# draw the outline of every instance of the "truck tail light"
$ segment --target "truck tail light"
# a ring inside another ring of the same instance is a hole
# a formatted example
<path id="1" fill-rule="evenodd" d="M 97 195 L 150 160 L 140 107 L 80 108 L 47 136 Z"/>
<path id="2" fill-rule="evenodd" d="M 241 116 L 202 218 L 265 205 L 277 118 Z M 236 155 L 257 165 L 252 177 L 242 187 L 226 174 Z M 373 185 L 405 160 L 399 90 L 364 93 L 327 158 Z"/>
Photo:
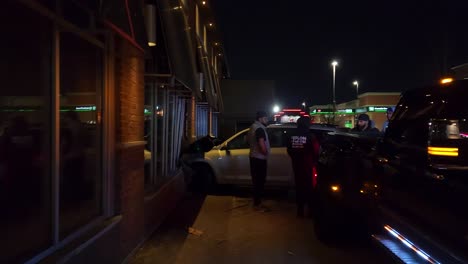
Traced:
<path id="1" fill-rule="evenodd" d="M 428 153 L 429 155 L 438 156 L 443 156 L 458 157 L 458 148 L 448 147 L 428 147 Z"/>

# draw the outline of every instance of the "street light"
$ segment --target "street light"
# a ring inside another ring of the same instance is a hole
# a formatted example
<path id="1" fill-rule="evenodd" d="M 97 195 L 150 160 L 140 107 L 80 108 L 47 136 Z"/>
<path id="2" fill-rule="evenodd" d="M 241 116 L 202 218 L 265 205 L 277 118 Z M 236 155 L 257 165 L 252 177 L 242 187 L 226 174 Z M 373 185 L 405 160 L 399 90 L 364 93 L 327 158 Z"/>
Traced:
<path id="1" fill-rule="evenodd" d="M 357 80 L 353 82 L 353 85 L 357 86 L 356 87 L 356 93 L 358 99 L 359 89 L 358 91 L 359 87 L 359 83 Z"/>
<path id="2" fill-rule="evenodd" d="M 280 111 L 280 107 L 277 105 L 276 104 L 273 108 L 273 111 L 274 113 L 278 113 Z"/>
<path id="3" fill-rule="evenodd" d="M 305 108 L 306 107 L 306 103 L 304 102 L 302 102 L 302 106 Z"/>
<path id="4" fill-rule="evenodd" d="M 337 111 L 336 110 L 336 106 L 335 91 L 335 84 L 336 70 L 336 66 L 338 66 L 338 63 L 335 59 L 331 64 L 333 68 L 333 112 Z"/>

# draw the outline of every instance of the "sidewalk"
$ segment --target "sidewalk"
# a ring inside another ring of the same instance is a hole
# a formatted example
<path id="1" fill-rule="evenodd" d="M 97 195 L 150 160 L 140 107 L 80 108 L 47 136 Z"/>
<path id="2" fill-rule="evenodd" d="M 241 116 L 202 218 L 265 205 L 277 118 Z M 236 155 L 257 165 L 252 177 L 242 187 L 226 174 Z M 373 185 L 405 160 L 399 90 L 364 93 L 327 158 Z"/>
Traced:
<path id="1" fill-rule="evenodd" d="M 244 264 L 257 263 L 380 263 L 391 263 L 383 260 L 380 252 L 368 244 L 351 244 L 344 247 L 336 248 L 325 246 L 315 238 L 312 220 L 307 218 L 297 218 L 294 204 L 286 201 L 276 200 L 269 200 L 264 203 L 273 210 L 269 212 L 256 211 L 252 208 L 250 199 L 230 196 L 217 196 L 197 197 L 192 196 L 185 199 L 163 225 L 139 250 L 128 263 L 135 264 L 160 263 L 176 264 L 195 263 L 240 263 Z"/>

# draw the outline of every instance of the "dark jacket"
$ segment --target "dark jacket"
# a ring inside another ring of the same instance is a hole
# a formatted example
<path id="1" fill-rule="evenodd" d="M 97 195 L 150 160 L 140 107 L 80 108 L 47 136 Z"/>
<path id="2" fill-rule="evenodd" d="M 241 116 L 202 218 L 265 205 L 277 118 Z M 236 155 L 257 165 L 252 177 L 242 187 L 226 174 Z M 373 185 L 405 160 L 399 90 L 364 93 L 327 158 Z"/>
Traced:
<path id="1" fill-rule="evenodd" d="M 297 128 L 288 138 L 287 147 L 287 151 L 289 155 L 295 164 L 299 163 L 310 166 L 316 164 L 318 158 L 319 144 L 315 136 L 310 132 L 308 128 Z"/>
<path id="2" fill-rule="evenodd" d="M 358 126 L 357 125 L 350 131 L 357 132 L 372 132 L 376 133 L 380 132 L 377 128 L 373 127 L 372 126 L 371 121 L 369 121 L 369 125 L 364 130 L 360 130 Z"/>

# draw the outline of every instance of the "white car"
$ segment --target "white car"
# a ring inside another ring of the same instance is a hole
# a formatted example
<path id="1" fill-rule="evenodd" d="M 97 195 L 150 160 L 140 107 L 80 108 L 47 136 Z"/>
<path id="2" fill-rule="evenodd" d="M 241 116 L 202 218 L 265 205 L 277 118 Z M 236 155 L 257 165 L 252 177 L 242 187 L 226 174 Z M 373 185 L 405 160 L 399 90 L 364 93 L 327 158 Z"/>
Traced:
<path id="1" fill-rule="evenodd" d="M 204 158 L 200 157 L 191 161 L 191 166 L 199 173 L 196 173 L 193 180 L 207 184 L 223 184 L 246 185 L 252 185 L 251 181 L 249 159 L 249 153 L 250 149 L 248 143 L 247 138 L 248 129 L 244 129 L 231 137 L 222 143 L 216 146 L 210 151 L 204 154 Z M 270 141 L 271 151 L 268 162 L 266 186 L 283 186 L 288 187 L 294 185 L 294 177 L 290 158 L 287 153 L 286 142 L 289 133 L 296 128 L 296 124 L 276 124 L 267 126 L 267 131 Z M 317 124 L 311 124 L 310 128 L 320 142 L 328 132 L 333 132 L 337 129 L 333 126 Z"/>

